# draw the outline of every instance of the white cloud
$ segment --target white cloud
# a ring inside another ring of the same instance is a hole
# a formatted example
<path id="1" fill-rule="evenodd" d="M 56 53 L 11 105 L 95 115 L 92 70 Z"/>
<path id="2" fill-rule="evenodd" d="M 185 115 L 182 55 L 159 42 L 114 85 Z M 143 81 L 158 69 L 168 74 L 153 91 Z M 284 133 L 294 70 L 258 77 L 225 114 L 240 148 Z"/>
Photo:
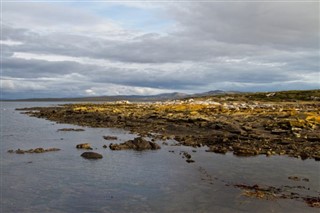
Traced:
<path id="1" fill-rule="evenodd" d="M 0 45 L 14 46 L 18 45 L 22 45 L 23 43 L 23 42 L 11 40 L 0 40 Z"/>

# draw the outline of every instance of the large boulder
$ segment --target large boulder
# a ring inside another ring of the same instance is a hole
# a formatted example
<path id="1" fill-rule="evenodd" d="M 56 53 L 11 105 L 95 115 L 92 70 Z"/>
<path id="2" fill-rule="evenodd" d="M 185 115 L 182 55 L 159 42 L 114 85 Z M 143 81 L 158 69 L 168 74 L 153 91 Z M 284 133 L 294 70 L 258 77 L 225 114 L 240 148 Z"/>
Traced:
<path id="1" fill-rule="evenodd" d="M 101 154 L 93 152 L 85 152 L 81 154 L 82 157 L 88 159 L 100 159 L 104 157 L 101 155 Z"/>
<path id="2" fill-rule="evenodd" d="M 160 146 L 157 144 L 153 142 L 148 141 L 141 137 L 138 137 L 133 140 L 130 140 L 120 144 L 112 144 L 112 142 L 109 146 L 111 150 L 121 150 L 132 149 L 138 151 L 149 150 L 153 150 L 160 149 Z"/>

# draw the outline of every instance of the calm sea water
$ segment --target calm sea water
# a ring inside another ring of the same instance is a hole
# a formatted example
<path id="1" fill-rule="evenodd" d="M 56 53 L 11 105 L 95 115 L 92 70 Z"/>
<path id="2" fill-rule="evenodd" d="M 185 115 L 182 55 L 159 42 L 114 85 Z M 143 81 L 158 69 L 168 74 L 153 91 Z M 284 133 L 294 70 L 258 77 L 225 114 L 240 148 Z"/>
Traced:
<path id="1" fill-rule="evenodd" d="M 65 124 L 57 124 L 50 121 L 29 117 L 14 109 L 24 107 L 57 105 L 57 103 L 12 103 L 2 102 L 1 107 L 1 200 L 1 213 L 14 212 L 151 212 L 319 212 L 319 209 L 308 207 L 305 203 L 293 200 L 262 200 L 241 196 L 241 190 L 225 184 L 241 183 L 251 185 L 255 184 L 268 186 L 299 185 L 310 187 L 310 191 L 299 191 L 299 193 L 317 195 L 320 190 L 320 171 L 319 162 L 312 160 L 304 160 L 277 156 L 268 158 L 264 156 L 245 158 L 238 158 L 231 154 L 223 155 L 205 152 L 205 148 L 196 149 L 188 147 L 162 146 L 162 150 L 141 152 L 131 151 L 112 151 L 101 147 L 109 142 L 103 139 L 102 135 L 113 135 L 118 137 L 118 144 L 136 136 L 120 129 L 87 128 L 82 132 L 57 132 L 59 128 L 78 127 Z M 83 151 L 75 148 L 76 144 L 89 142 L 94 147 L 94 151 L 102 154 L 104 158 L 100 160 L 87 160 L 80 157 Z M 12 149 L 29 149 L 39 147 L 48 148 L 55 147 L 62 151 L 37 154 L 11 154 L 6 151 Z M 179 151 L 188 151 L 196 163 L 189 164 L 179 155 Z M 310 182 L 296 182 L 288 180 L 288 176 L 297 176 L 310 179 Z M 174 153 L 168 151 L 174 150 Z"/>

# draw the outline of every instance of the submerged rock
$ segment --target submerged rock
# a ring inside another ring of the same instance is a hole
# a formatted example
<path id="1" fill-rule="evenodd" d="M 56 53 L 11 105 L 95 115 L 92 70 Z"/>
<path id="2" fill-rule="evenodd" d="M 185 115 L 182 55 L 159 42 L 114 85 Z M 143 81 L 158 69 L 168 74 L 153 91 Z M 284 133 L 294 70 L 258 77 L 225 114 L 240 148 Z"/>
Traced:
<path id="1" fill-rule="evenodd" d="M 119 139 L 115 136 L 104 136 L 102 137 L 106 140 L 116 140 Z"/>
<path id="2" fill-rule="evenodd" d="M 100 159 L 104 157 L 101 155 L 101 154 L 93 152 L 85 152 L 81 154 L 81 157 L 88 159 Z"/>
<path id="3" fill-rule="evenodd" d="M 84 129 L 76 128 L 63 128 L 61 129 L 56 130 L 58 131 L 86 131 Z"/>
<path id="4" fill-rule="evenodd" d="M 160 146 L 157 144 L 153 142 L 148 141 L 141 137 L 138 137 L 133 140 L 130 140 L 120 144 L 110 144 L 109 146 L 111 150 L 122 150 L 131 149 L 139 151 L 148 150 L 153 150 L 160 149 Z"/>

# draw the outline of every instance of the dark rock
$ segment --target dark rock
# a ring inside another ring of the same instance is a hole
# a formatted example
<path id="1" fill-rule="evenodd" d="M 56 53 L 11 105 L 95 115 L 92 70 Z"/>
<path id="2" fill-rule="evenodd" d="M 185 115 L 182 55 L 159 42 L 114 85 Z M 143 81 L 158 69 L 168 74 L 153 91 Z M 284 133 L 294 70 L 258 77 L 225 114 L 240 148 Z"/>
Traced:
<path id="1" fill-rule="evenodd" d="M 186 152 L 182 152 L 184 157 L 188 158 L 186 159 L 191 159 L 191 155 L 190 154 Z"/>
<path id="2" fill-rule="evenodd" d="M 42 148 L 34 148 L 36 149 L 23 150 L 19 149 L 15 151 L 11 150 L 7 151 L 10 153 L 16 152 L 14 153 L 18 154 L 33 153 L 41 153 L 54 151 L 58 151 L 61 149 L 55 148 L 50 148 L 46 149 Z"/>
<path id="3" fill-rule="evenodd" d="M 115 136 L 104 136 L 102 137 L 106 140 L 116 140 L 119 139 Z"/>
<path id="4" fill-rule="evenodd" d="M 93 152 L 85 152 L 81 154 L 82 157 L 88 159 L 100 159 L 104 157 L 101 155 L 101 154 Z"/>
<path id="5" fill-rule="evenodd" d="M 320 197 L 306 197 L 302 199 L 311 207 L 315 207 L 320 208 Z"/>
<path id="6" fill-rule="evenodd" d="M 60 149 L 58 148 L 49 148 L 45 150 L 45 152 L 58 151 L 60 151 Z"/>
<path id="7" fill-rule="evenodd" d="M 120 150 L 131 149 L 139 151 L 146 150 L 153 150 L 160 149 L 160 146 L 157 144 L 153 142 L 148 141 L 142 138 L 143 137 L 139 137 L 132 140 L 130 140 L 120 144 L 112 144 L 112 142 L 109 146 L 111 150 Z"/>
<path id="8" fill-rule="evenodd" d="M 18 154 L 24 154 L 25 152 L 26 151 L 22 150 L 19 149 L 15 151 L 17 155 Z"/>
<path id="9" fill-rule="evenodd" d="M 58 131 L 86 131 L 83 129 L 77 128 L 79 129 L 73 128 L 61 128 L 63 129 L 58 129 Z"/>
<path id="10" fill-rule="evenodd" d="M 259 154 L 259 152 L 253 148 L 241 147 L 242 146 L 236 147 L 234 145 L 233 149 L 234 151 L 233 153 L 238 156 L 254 156 Z"/>
<path id="11" fill-rule="evenodd" d="M 273 134 L 279 135 L 282 134 L 287 134 L 289 131 L 281 129 L 275 129 L 270 132 Z"/>
<path id="12" fill-rule="evenodd" d="M 187 159 L 186 162 L 189 163 L 194 163 L 195 161 L 191 159 Z"/>
<path id="13" fill-rule="evenodd" d="M 228 150 L 226 147 L 220 146 L 211 146 L 208 151 L 207 149 L 206 152 L 212 152 L 222 154 L 226 154 Z"/>
<path id="14" fill-rule="evenodd" d="M 103 145 L 103 148 L 107 149 L 105 148 L 109 147 L 107 145 Z"/>
<path id="15" fill-rule="evenodd" d="M 289 176 L 288 179 L 295 181 L 299 181 L 302 179 L 296 176 Z"/>

